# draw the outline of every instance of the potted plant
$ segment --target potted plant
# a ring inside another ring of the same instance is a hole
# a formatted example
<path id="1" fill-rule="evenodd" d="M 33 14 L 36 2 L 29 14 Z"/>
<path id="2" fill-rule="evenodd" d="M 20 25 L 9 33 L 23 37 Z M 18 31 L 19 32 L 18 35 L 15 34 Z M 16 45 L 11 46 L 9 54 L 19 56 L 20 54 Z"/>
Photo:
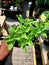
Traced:
<path id="1" fill-rule="evenodd" d="M 45 31 L 45 34 L 46 36 L 43 35 L 42 38 L 43 36 L 42 40 L 43 38 L 43 43 L 47 46 L 49 46 L 49 26 L 48 26 Z M 49 25 L 49 11 L 44 11 L 41 15 L 41 19 L 44 23 L 44 21 L 48 22 L 46 24 L 46 27 L 48 23 Z M 42 17 L 43 17 L 43 18 L 42 19 Z"/>
<path id="2" fill-rule="evenodd" d="M 23 19 L 23 17 L 20 14 L 18 18 L 20 22 L 17 26 L 11 27 L 9 28 L 9 36 L 3 40 L 6 41 L 8 43 L 8 49 L 11 50 L 13 48 L 12 55 L 10 54 L 10 56 L 7 58 L 5 65 L 7 65 L 7 64 L 11 64 L 11 65 L 13 64 L 14 65 L 16 64 L 17 65 L 17 64 L 20 65 L 21 64 L 22 65 L 23 64 L 24 65 L 24 62 L 25 64 L 32 64 L 33 65 L 33 63 L 36 65 L 35 48 L 34 49 L 33 42 L 32 42 L 34 39 L 32 40 L 32 38 L 34 38 L 34 36 L 32 36 L 33 34 L 32 32 L 34 32 L 34 29 L 31 28 L 34 28 L 35 25 L 33 25 L 35 22 L 33 19 Z M 23 51 L 26 51 L 26 53 L 23 52 Z M 11 56 L 12 56 L 12 59 L 11 59 Z M 20 47 L 22 47 L 20 48 Z M 21 48 L 23 48 L 21 49 Z M 23 49 L 23 51 L 22 50 Z M 28 63 L 28 62 L 30 62 Z M 34 22 L 33 22 L 34 21 Z M 33 26 L 33 27 L 32 26 Z M 14 46 L 15 45 L 15 46 Z M 13 47 L 14 47 L 14 48 Z M 12 61 L 11 61 L 12 60 Z"/>

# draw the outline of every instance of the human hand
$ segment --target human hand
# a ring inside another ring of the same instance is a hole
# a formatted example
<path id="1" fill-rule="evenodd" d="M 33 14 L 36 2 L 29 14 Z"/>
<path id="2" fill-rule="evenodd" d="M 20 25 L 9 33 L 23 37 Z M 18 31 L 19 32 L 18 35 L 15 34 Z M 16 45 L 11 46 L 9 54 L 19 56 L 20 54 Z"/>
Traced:
<path id="1" fill-rule="evenodd" d="M 8 50 L 8 46 L 7 42 L 2 42 L 1 46 L 0 47 L 0 60 L 2 60 L 8 55 L 10 51 Z"/>

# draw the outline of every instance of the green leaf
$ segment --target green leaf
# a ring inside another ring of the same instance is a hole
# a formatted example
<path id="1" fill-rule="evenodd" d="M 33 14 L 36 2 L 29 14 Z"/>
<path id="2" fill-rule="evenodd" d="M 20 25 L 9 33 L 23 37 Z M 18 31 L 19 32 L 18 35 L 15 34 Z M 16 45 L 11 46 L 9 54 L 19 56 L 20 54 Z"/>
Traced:
<path id="1" fill-rule="evenodd" d="M 33 42 L 30 40 L 26 43 L 30 46 L 33 46 Z"/>
<path id="2" fill-rule="evenodd" d="M 42 36 L 44 36 L 44 38 L 47 38 L 47 35 L 45 31 L 43 34 L 42 32 Z"/>
<path id="3" fill-rule="evenodd" d="M 11 50 L 12 50 L 12 49 L 14 45 L 11 43 L 9 44 L 8 45 L 8 49 Z"/>
<path id="4" fill-rule="evenodd" d="M 25 53 L 26 52 L 27 52 L 26 46 L 25 47 L 21 47 Z"/>

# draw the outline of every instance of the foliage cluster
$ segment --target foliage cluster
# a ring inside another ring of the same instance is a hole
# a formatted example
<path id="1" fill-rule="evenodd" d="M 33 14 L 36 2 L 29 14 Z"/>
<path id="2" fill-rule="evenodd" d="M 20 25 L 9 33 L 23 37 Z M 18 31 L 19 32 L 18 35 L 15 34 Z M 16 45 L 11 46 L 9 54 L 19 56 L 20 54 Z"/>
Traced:
<path id="1" fill-rule="evenodd" d="M 1 1 L 0 4 L 3 6 L 1 7 L 8 8 L 9 6 L 9 2 L 7 1 L 8 2 L 4 1 Z"/>
<path id="2" fill-rule="evenodd" d="M 20 8 L 22 7 L 22 0 L 15 0 L 13 4 L 17 7 Z"/>
<path id="3" fill-rule="evenodd" d="M 12 27 L 9 28 L 9 36 L 3 40 L 6 41 L 8 44 L 8 48 L 10 51 L 13 47 L 16 41 L 18 42 L 18 47 L 19 45 L 22 49 L 23 47 L 24 52 L 26 49 L 27 44 L 29 46 L 33 46 L 34 43 L 36 39 L 38 39 L 39 36 L 43 33 L 45 36 L 45 31 L 46 29 L 49 25 L 49 21 L 46 22 L 46 21 L 38 23 L 36 20 L 30 19 L 23 19 L 23 18 L 20 14 L 18 17 L 19 22 L 20 21 L 19 25 Z M 17 43 L 16 42 L 16 44 L 17 44 Z"/>
<path id="4" fill-rule="evenodd" d="M 44 21 L 49 22 L 47 21 L 49 21 L 49 11 L 45 11 L 40 15 L 44 14 L 45 18 L 46 17 Z M 49 26 L 48 26 L 46 30 L 47 40 L 49 40 Z M 47 22 L 46 26 L 49 24 L 49 23 L 48 23 Z"/>
<path id="5" fill-rule="evenodd" d="M 0 4 L 2 4 L 2 6 L 6 8 L 6 7 L 10 7 L 12 5 L 17 7 L 20 8 L 22 7 L 22 0 L 16 0 L 12 2 L 12 0 L 8 1 L 9 0 L 5 1 L 7 0 L 3 1 L 1 1 Z"/>
<path id="6" fill-rule="evenodd" d="M 35 1 L 39 4 L 48 5 L 49 7 L 49 0 L 43 0 L 39 1 L 41 0 L 37 0 Z"/>
<path id="7" fill-rule="evenodd" d="M 49 11 L 45 11 L 41 14 L 44 14 L 46 17 L 46 21 L 48 21 L 49 19 Z"/>

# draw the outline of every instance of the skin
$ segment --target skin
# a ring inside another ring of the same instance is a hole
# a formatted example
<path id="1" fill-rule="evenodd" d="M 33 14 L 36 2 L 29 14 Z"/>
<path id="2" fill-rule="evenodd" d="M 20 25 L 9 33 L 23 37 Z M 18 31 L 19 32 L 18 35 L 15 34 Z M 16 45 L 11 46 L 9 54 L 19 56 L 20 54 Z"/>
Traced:
<path id="1" fill-rule="evenodd" d="M 6 56 L 9 56 L 7 55 L 11 52 L 8 50 L 8 44 L 6 42 L 2 42 L 1 46 L 0 47 L 0 58 L 1 62 Z"/>

